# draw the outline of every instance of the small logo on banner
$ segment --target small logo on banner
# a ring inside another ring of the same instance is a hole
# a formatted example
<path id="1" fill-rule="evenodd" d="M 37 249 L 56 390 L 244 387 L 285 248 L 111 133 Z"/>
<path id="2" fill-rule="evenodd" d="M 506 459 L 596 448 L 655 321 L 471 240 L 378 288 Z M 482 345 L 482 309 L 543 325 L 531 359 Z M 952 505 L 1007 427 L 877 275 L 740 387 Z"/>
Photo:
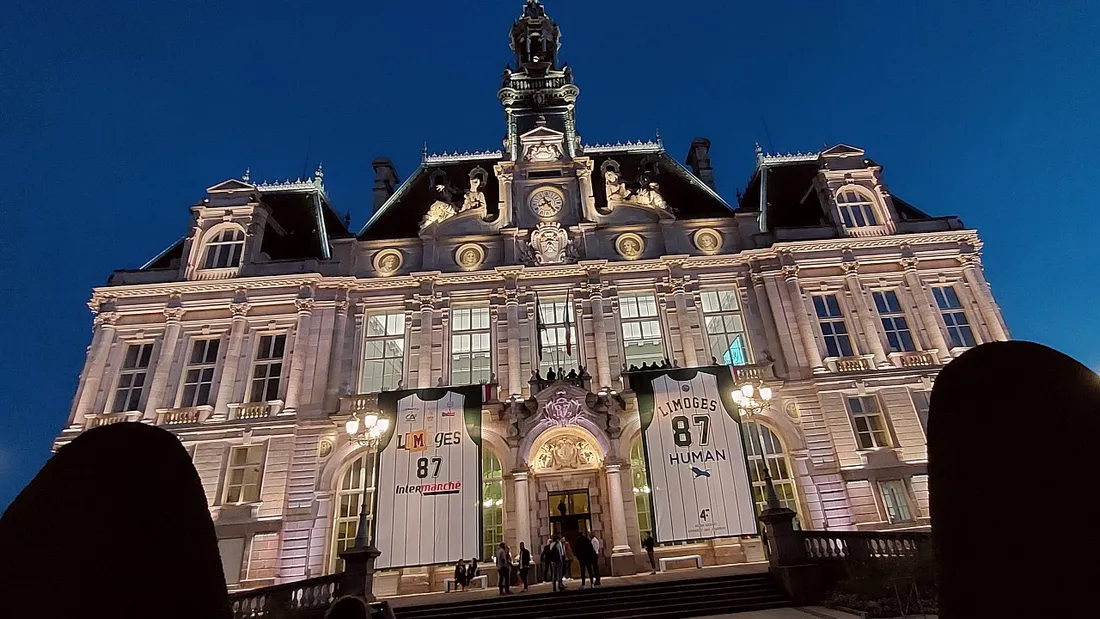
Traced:
<path id="1" fill-rule="evenodd" d="M 419 430 L 406 433 L 399 438 L 398 449 L 405 449 L 411 452 L 418 452 L 427 450 L 426 430 Z"/>
<path id="2" fill-rule="evenodd" d="M 709 478 L 712 474 L 708 470 L 699 468 L 699 467 L 692 466 L 691 469 L 694 475 L 694 478 L 705 477 Z"/>
<path id="3" fill-rule="evenodd" d="M 442 412 L 440 416 L 447 417 L 451 417 L 455 416 L 456 412 L 456 411 L 452 409 L 449 409 Z"/>
<path id="4" fill-rule="evenodd" d="M 410 422 L 415 422 L 417 419 L 417 414 L 414 412 L 410 412 L 405 415 L 405 421 Z"/>

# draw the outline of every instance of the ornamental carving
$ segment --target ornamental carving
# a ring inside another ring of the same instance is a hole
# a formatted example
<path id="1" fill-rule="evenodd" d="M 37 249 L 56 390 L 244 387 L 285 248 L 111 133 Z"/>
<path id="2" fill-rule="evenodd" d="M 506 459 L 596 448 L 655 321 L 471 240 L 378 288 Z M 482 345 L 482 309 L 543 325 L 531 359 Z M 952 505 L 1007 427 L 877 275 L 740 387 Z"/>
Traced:
<path id="1" fill-rule="evenodd" d="M 641 256 L 644 249 L 644 239 L 638 235 L 633 233 L 627 233 L 618 237 L 615 244 L 616 249 L 619 254 L 625 258 L 630 259 L 635 259 Z"/>
<path id="2" fill-rule="evenodd" d="M 660 186 L 656 179 L 656 171 L 643 173 L 636 184 L 636 188 L 629 187 L 621 173 L 618 162 L 612 159 L 607 159 L 601 166 L 601 172 L 604 178 L 607 210 L 614 210 L 615 203 L 649 207 L 662 211 L 668 211 L 668 205 L 660 191 Z"/>
<path id="3" fill-rule="evenodd" d="M 374 257 L 373 262 L 373 266 L 378 273 L 383 276 L 390 276 L 395 274 L 401 267 L 403 263 L 403 255 L 400 251 L 393 249 L 387 249 L 377 253 Z"/>
<path id="4" fill-rule="evenodd" d="M 533 468 L 537 471 L 550 471 L 571 470 L 598 467 L 600 463 L 599 452 L 587 440 L 571 436 L 556 437 L 545 442 L 536 455 L 532 464 Z"/>
<path id="5" fill-rule="evenodd" d="M 698 230 L 694 233 L 693 238 L 696 248 L 705 254 L 711 254 L 720 250 L 722 245 L 722 238 L 719 232 L 713 229 L 706 228 Z"/>
<path id="6" fill-rule="evenodd" d="M 544 408 L 544 413 L 546 417 L 561 426 L 571 425 L 576 422 L 581 415 L 582 411 L 582 405 L 580 401 L 572 397 L 563 389 L 558 389 L 554 394 L 552 399 L 545 403 Z"/>
<path id="7" fill-rule="evenodd" d="M 558 222 L 544 222 L 538 224 L 537 228 L 531 232 L 530 239 L 526 246 L 521 248 L 521 260 L 527 264 L 536 265 L 544 265 L 574 263 L 581 256 L 574 240 L 570 240 L 568 233 Z"/>
<path id="8" fill-rule="evenodd" d="M 471 243 L 460 246 L 455 253 L 455 258 L 457 265 L 466 270 L 471 270 L 479 268 L 484 262 L 485 255 L 485 251 L 480 245 Z"/>

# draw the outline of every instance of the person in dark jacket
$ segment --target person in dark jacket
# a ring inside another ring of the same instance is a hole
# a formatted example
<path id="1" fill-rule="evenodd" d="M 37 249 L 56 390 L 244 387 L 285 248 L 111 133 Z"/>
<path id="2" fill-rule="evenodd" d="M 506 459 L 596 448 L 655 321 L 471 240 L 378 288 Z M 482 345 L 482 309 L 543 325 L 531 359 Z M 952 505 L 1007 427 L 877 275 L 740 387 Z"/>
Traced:
<path id="1" fill-rule="evenodd" d="M 467 587 L 472 583 L 474 579 L 478 574 L 478 560 L 476 557 L 471 559 L 470 563 L 467 567 Z"/>
<path id="2" fill-rule="evenodd" d="M 551 582 L 552 569 L 548 558 L 551 550 L 553 539 L 549 538 L 543 547 L 540 556 L 540 564 L 542 567 L 543 578 L 542 579 L 543 582 Z"/>
<path id="3" fill-rule="evenodd" d="M 646 550 L 651 566 L 651 574 L 656 574 L 656 566 L 654 550 L 655 546 L 655 541 L 653 538 L 651 533 L 647 532 L 646 536 L 642 541 L 642 547 Z"/>
<path id="4" fill-rule="evenodd" d="M 527 592 L 529 584 L 528 581 L 528 576 L 531 565 L 531 554 L 530 550 L 526 548 L 524 542 L 520 542 L 519 565 L 519 577 L 523 586 L 522 592 Z"/>
<path id="5" fill-rule="evenodd" d="M 590 575 L 592 584 L 594 587 L 595 579 L 595 573 L 593 568 L 591 567 L 595 560 L 595 553 L 592 546 L 591 541 L 586 534 L 582 532 L 573 540 L 572 545 L 573 553 L 578 562 L 581 578 L 580 588 L 585 589 L 586 575 Z"/>
<path id="6" fill-rule="evenodd" d="M 456 587 L 456 591 L 462 588 L 468 588 L 469 582 L 465 561 L 460 559 L 456 564 L 455 568 L 454 577 Z"/>

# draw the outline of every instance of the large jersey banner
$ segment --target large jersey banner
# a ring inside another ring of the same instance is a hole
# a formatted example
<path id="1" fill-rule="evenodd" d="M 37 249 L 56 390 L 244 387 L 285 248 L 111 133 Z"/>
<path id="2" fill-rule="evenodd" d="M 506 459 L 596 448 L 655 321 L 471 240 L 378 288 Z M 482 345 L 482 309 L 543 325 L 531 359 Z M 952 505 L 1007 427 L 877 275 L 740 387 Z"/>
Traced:
<path id="1" fill-rule="evenodd" d="M 734 382 L 728 366 L 634 372 L 630 374 L 631 386 L 638 396 L 643 443 L 651 492 L 651 508 L 657 542 L 670 542 L 755 534 L 757 525 L 745 451 L 737 409 L 731 398 Z"/>
<path id="2" fill-rule="evenodd" d="M 447 563 L 479 555 L 481 551 L 481 496 L 482 400 L 480 386 L 407 390 L 381 393 L 379 399 L 380 409 L 392 420 L 393 431 L 386 436 L 379 448 L 377 485 L 374 516 L 375 545 L 382 552 L 375 565 L 379 568 L 395 568 Z"/>

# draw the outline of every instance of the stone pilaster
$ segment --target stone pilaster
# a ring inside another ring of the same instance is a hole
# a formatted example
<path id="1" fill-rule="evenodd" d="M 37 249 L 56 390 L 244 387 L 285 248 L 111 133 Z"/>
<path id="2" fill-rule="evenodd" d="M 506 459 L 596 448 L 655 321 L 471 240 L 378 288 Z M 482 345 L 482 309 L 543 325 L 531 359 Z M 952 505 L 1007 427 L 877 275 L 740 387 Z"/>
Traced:
<path id="1" fill-rule="evenodd" d="M 522 543 L 531 550 L 530 502 L 528 472 L 524 470 L 513 472 L 516 521 L 516 548 Z"/>
<path id="2" fill-rule="evenodd" d="M 900 260 L 904 270 L 904 278 L 911 297 L 917 306 L 918 316 L 929 338 L 931 346 L 937 349 L 937 355 L 941 361 L 946 363 L 951 360 L 950 348 L 945 338 L 943 329 L 940 325 L 939 310 L 931 296 L 923 285 L 917 270 L 918 259 L 913 256 Z"/>
<path id="3" fill-rule="evenodd" d="M 623 500 L 621 474 L 621 464 L 610 462 L 605 465 L 606 477 L 608 488 L 608 501 L 611 512 L 612 534 L 611 562 L 613 575 L 633 574 L 635 569 L 633 552 L 629 545 L 627 534 L 627 523 Z"/>
<path id="4" fill-rule="evenodd" d="M 344 356 L 346 350 L 347 328 L 350 303 L 348 297 L 348 291 L 345 289 L 337 300 L 335 306 L 335 316 L 330 354 L 328 363 L 326 387 L 324 401 L 324 407 L 326 411 L 334 411 L 338 406 L 338 398 L 343 377 L 342 373 Z"/>
<path id="5" fill-rule="evenodd" d="M 994 305 L 990 288 L 982 273 L 978 254 L 973 253 L 959 255 L 957 259 L 962 266 L 962 273 L 977 302 L 982 319 L 992 340 L 997 341 L 1005 341 L 1010 339 L 999 312 Z"/>
<path id="6" fill-rule="evenodd" d="M 675 310 L 672 314 L 675 318 L 683 351 L 685 367 L 697 367 L 699 363 L 698 353 L 694 337 L 692 333 L 692 322 L 687 304 L 685 287 L 687 278 L 669 278 L 669 284 Z"/>
<path id="7" fill-rule="evenodd" d="M 156 419 L 156 408 L 170 408 L 175 406 L 174 394 L 166 393 L 166 388 L 176 354 L 176 350 L 180 341 L 181 321 L 184 311 L 178 304 L 178 298 L 163 311 L 166 319 L 165 329 L 150 386 L 143 416 L 143 421 L 152 422 Z"/>
<path id="8" fill-rule="evenodd" d="M 853 300 L 854 308 L 861 325 L 869 351 L 874 357 L 875 367 L 884 368 L 890 366 L 880 332 L 879 324 L 876 320 L 874 308 L 867 298 L 866 292 L 858 276 L 858 263 L 853 261 L 848 261 L 840 263 L 845 273 L 845 282 Z"/>
<path id="9" fill-rule="evenodd" d="M 787 324 L 782 318 L 781 303 L 777 311 L 775 303 L 770 298 L 765 276 L 757 272 L 751 272 L 750 277 L 753 292 L 756 303 L 756 316 L 763 325 L 767 341 L 773 356 L 778 356 L 783 374 L 788 375 L 797 371 L 798 361 L 793 349 L 793 340 Z M 778 287 L 775 282 L 775 278 L 771 278 L 771 289 L 778 295 Z"/>
<path id="10" fill-rule="evenodd" d="M 284 407 L 284 412 L 292 412 L 297 410 L 300 403 L 304 370 L 308 355 L 310 330 L 314 301 L 313 297 L 300 297 L 295 300 L 297 315 L 297 323 L 295 328 L 293 350 Z"/>
<path id="11" fill-rule="evenodd" d="M 520 319 L 520 310 L 518 298 L 518 292 L 514 289 L 505 290 L 507 323 L 506 327 L 507 341 L 508 387 L 509 395 L 519 395 L 523 393 L 521 366 L 520 337 L 521 330 Z"/>
<path id="12" fill-rule="evenodd" d="M 798 281 L 799 266 L 782 266 L 782 274 L 786 283 L 788 293 L 795 316 L 797 325 L 806 357 L 811 369 L 815 373 L 823 372 L 824 368 L 821 351 L 816 340 L 813 327 L 809 319 L 809 311 L 805 303 L 801 288 Z"/>
<path id="13" fill-rule="evenodd" d="M 235 387 L 238 367 L 241 359 L 243 338 L 248 327 L 247 314 L 251 307 L 244 299 L 242 294 L 238 294 L 237 300 L 230 305 L 232 320 L 228 343 L 221 373 L 215 405 L 211 420 L 224 420 L 228 418 L 229 411 L 228 406 L 235 399 Z"/>
<path id="14" fill-rule="evenodd" d="M 418 362 L 418 388 L 429 388 L 434 386 L 432 380 L 432 347 L 434 310 L 433 301 L 430 295 L 423 295 L 419 297 L 420 305 L 420 324 Z"/>
<path id="15" fill-rule="evenodd" d="M 71 427 L 83 427 L 86 415 L 101 412 L 94 410 L 107 361 L 116 336 L 115 327 L 118 317 L 112 306 L 105 304 L 95 310 L 93 339 L 89 347 L 86 364 L 74 410 Z"/>

